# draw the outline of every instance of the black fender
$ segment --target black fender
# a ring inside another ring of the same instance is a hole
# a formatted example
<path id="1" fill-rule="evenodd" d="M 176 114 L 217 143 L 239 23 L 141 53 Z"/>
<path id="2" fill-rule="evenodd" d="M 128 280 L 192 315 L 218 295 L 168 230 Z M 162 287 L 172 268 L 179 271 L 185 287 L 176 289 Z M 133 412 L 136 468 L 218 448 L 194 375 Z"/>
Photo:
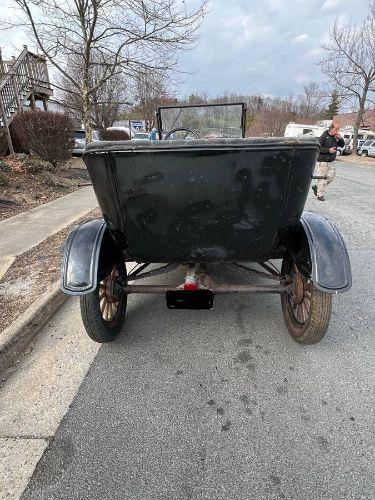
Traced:
<path id="1" fill-rule="evenodd" d="M 311 264 L 311 278 L 315 287 L 322 291 L 334 294 L 344 292 L 351 288 L 352 282 L 351 266 L 345 243 L 335 224 L 320 214 L 304 211 L 300 220 L 300 230 L 302 230 L 307 241 Z"/>
<path id="2" fill-rule="evenodd" d="M 101 272 L 105 274 L 115 260 L 115 256 L 119 254 L 119 250 L 114 240 L 110 234 L 103 219 L 93 219 L 81 224 L 70 233 L 66 241 L 63 256 L 61 270 L 61 288 L 64 293 L 71 295 L 82 295 L 90 293 L 96 289 L 98 280 L 98 274 Z"/>

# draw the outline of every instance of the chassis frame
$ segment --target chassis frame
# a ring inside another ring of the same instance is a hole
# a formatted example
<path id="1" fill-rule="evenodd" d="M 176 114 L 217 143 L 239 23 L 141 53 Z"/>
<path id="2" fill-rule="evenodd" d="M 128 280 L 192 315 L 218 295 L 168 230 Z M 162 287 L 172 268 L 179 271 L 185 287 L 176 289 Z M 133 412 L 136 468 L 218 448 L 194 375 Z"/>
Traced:
<path id="1" fill-rule="evenodd" d="M 293 283 L 288 275 L 282 276 L 277 270 L 273 270 L 267 263 L 259 263 L 260 266 L 264 267 L 269 271 L 267 273 L 248 267 L 238 263 L 223 263 L 224 266 L 243 271 L 253 276 L 278 281 L 279 285 L 228 284 L 216 284 L 208 273 L 206 264 L 169 264 L 148 272 L 142 272 L 151 264 L 141 264 L 135 269 L 128 274 L 126 283 L 120 278 L 116 284 L 127 294 L 135 293 L 158 294 L 162 294 L 168 291 L 181 288 L 192 279 L 197 283 L 197 289 L 205 289 L 210 290 L 215 294 L 252 293 L 266 294 L 271 293 L 281 294 L 286 293 L 293 293 Z M 167 273 L 176 270 L 181 267 L 187 267 L 187 271 L 184 283 L 178 287 L 174 284 L 144 285 L 135 285 L 129 282 L 148 278 Z"/>

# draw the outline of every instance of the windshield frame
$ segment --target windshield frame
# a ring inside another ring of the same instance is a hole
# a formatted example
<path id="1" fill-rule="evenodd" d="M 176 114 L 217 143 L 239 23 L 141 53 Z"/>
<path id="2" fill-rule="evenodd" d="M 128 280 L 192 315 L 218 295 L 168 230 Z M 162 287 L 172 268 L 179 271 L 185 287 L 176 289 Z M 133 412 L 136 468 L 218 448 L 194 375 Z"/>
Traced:
<path id="1" fill-rule="evenodd" d="M 222 103 L 199 104 L 183 105 L 161 106 L 157 108 L 155 113 L 158 131 L 159 140 L 162 140 L 162 133 L 163 129 L 162 122 L 162 113 L 161 113 L 163 109 L 173 109 L 196 108 L 210 107 L 231 106 L 242 106 L 241 122 L 242 138 L 245 138 L 246 128 L 246 116 L 247 106 L 245 102 L 220 102 Z"/>

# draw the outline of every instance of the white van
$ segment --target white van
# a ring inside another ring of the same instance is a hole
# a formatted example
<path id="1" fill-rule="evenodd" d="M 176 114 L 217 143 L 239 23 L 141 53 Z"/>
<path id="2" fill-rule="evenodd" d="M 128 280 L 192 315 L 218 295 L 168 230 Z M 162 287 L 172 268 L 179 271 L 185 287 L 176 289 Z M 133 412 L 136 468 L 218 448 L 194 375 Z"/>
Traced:
<path id="1" fill-rule="evenodd" d="M 287 124 L 285 131 L 284 137 L 297 137 L 302 135 L 311 136 L 319 138 L 327 128 L 323 126 L 319 125 L 311 125 L 299 124 L 292 122 Z"/>
<path id="2" fill-rule="evenodd" d="M 364 129 L 359 129 L 358 131 L 358 135 L 357 139 L 360 140 L 374 140 L 375 138 L 375 134 L 372 130 Z M 352 140 L 354 135 L 354 132 L 353 127 L 345 127 L 340 129 L 340 132 L 343 138 Z"/>

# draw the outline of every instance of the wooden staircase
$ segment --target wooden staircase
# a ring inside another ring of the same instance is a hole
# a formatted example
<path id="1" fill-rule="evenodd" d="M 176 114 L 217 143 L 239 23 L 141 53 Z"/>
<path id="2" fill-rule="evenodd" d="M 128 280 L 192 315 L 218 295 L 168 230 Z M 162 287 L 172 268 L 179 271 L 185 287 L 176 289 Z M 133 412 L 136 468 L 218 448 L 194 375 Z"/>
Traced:
<path id="1" fill-rule="evenodd" d="M 5 154 L 8 151 L 13 154 L 13 147 L 10 133 L 9 126 L 16 115 L 30 108 L 36 109 L 35 100 L 42 100 L 45 111 L 47 108 L 47 102 L 49 98 L 53 93 L 49 80 L 48 70 L 46 60 L 42 56 L 32 53 L 28 49 L 25 45 L 24 49 L 16 60 L 16 57 L 11 61 L 3 61 L 0 54 L 0 156 Z M 27 102 L 29 102 L 29 106 L 25 107 Z"/>

